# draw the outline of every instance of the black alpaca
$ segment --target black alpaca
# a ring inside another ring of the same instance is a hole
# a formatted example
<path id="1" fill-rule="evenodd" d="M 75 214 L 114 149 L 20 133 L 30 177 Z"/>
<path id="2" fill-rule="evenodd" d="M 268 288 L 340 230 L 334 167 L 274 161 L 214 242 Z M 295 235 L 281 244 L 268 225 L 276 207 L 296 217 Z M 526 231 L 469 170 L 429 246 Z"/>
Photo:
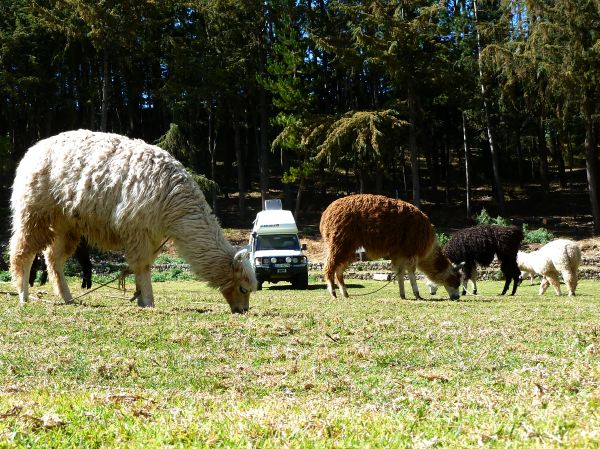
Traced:
<path id="1" fill-rule="evenodd" d="M 82 238 L 74 254 L 82 269 L 82 282 L 81 287 L 85 289 L 91 288 L 92 282 L 92 264 L 90 258 L 88 246 L 86 240 Z M 33 262 L 30 272 L 29 281 L 29 285 L 33 287 L 38 271 L 42 271 L 40 278 L 40 285 L 44 285 L 47 281 L 48 274 L 44 258 L 42 255 L 36 255 Z"/>
<path id="2" fill-rule="evenodd" d="M 517 264 L 517 253 L 523 238 L 522 228 L 515 226 L 481 225 L 456 231 L 443 249 L 443 253 L 454 263 L 465 262 L 463 269 L 463 295 L 465 294 L 468 280 L 472 281 L 474 288 L 473 293 L 477 295 L 476 279 L 477 275 L 476 266 L 490 266 L 495 254 L 500 262 L 500 268 L 505 277 L 505 284 L 501 294 L 504 295 L 508 290 L 511 280 L 513 281 L 512 296 L 516 291 L 519 283 L 520 271 Z"/>

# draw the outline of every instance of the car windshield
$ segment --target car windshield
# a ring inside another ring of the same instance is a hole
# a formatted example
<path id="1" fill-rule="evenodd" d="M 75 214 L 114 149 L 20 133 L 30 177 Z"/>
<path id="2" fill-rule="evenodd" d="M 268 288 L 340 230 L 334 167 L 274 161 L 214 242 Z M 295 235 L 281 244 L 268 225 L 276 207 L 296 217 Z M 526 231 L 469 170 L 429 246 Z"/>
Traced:
<path id="1" fill-rule="evenodd" d="M 296 235 L 290 234 L 292 235 L 261 235 L 257 236 L 256 241 L 256 250 L 300 250 L 300 246 L 298 238 Z"/>

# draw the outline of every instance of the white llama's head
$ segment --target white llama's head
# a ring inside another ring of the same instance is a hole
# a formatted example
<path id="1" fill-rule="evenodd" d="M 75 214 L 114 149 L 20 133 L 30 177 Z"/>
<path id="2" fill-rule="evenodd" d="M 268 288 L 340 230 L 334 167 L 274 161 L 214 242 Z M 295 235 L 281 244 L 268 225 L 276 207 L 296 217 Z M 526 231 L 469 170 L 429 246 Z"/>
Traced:
<path id="1" fill-rule="evenodd" d="M 253 267 L 249 260 L 249 254 L 247 249 L 242 249 L 236 253 L 233 259 L 232 266 L 231 279 L 225 285 L 221 286 L 220 290 L 230 306 L 232 313 L 244 313 L 248 311 L 249 307 L 249 299 L 250 293 L 256 291 L 257 287 L 257 281 Z"/>

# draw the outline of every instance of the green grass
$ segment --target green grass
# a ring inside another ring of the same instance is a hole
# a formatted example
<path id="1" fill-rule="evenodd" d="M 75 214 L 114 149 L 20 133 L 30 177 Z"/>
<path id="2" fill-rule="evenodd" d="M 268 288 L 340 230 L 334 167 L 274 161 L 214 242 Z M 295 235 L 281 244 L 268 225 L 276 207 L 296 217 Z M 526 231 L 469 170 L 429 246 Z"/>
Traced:
<path id="1" fill-rule="evenodd" d="M 99 290 L 81 299 L 82 305 L 64 306 L 50 293 L 19 308 L 16 297 L 6 295 L 0 306 L 0 447 L 116 447 L 139 448 L 168 447 L 353 448 L 376 447 L 600 447 L 600 306 L 597 282 L 581 281 L 576 298 L 537 295 L 537 286 L 521 285 L 515 297 L 498 297 L 502 282 L 479 282 L 480 296 L 467 296 L 456 302 L 400 300 L 395 283 L 372 295 L 330 300 L 321 283 L 304 292 L 271 285 L 251 297 L 251 311 L 244 316 L 232 315 L 220 295 L 196 281 L 155 283 L 156 309 L 141 309 L 114 290 Z M 367 293 L 383 285 L 377 282 L 349 281 L 351 295 Z M 0 283 L 0 290 L 11 290 L 10 285 Z"/>

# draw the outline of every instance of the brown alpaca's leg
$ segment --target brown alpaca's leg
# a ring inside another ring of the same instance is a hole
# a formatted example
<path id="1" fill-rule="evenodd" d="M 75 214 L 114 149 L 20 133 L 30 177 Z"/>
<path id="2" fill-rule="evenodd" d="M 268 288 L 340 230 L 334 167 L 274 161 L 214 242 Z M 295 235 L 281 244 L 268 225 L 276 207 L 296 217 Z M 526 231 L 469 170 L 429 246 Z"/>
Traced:
<path id="1" fill-rule="evenodd" d="M 404 284 L 405 270 L 404 266 L 401 266 L 396 269 L 396 280 L 398 281 L 399 289 L 399 294 L 401 299 L 406 299 L 405 289 Z"/>
<path id="2" fill-rule="evenodd" d="M 333 299 L 337 298 L 334 281 L 336 267 L 333 263 L 332 258 L 328 257 L 323 270 L 324 278 L 326 282 L 328 291 Z"/>
<path id="3" fill-rule="evenodd" d="M 415 299 L 422 299 L 419 292 L 415 273 L 416 268 L 416 264 L 413 262 L 407 265 L 407 270 L 408 276 Z"/>
<path id="4" fill-rule="evenodd" d="M 416 278 L 415 271 L 411 269 L 408 269 L 407 272 L 408 276 L 412 289 L 415 299 L 422 299 L 419 292 L 417 283 Z"/>
<path id="5" fill-rule="evenodd" d="M 342 250 L 330 250 L 328 253 L 326 262 L 324 268 L 324 277 L 327 284 L 327 288 L 330 294 L 334 298 L 336 298 L 335 287 L 334 281 L 338 281 L 338 285 L 344 297 L 348 297 L 343 280 L 343 275 L 341 278 L 341 285 L 337 275 L 338 271 L 341 274 L 352 260 L 354 254 L 354 250 L 350 251 L 349 253 Z"/>
<path id="6" fill-rule="evenodd" d="M 68 233 L 63 234 L 56 234 L 52 243 L 44 253 L 46 260 L 49 275 L 54 287 L 55 293 L 59 295 L 66 304 L 71 304 L 73 299 L 64 275 L 64 266 L 67 259 L 75 250 L 79 241 L 79 236 L 74 236 Z"/>
<path id="7" fill-rule="evenodd" d="M 342 295 L 345 299 L 349 297 L 344 280 L 343 275 L 344 269 L 345 271 L 346 266 L 340 266 L 336 269 L 335 273 L 335 277 L 336 283 L 338 286 Z"/>

